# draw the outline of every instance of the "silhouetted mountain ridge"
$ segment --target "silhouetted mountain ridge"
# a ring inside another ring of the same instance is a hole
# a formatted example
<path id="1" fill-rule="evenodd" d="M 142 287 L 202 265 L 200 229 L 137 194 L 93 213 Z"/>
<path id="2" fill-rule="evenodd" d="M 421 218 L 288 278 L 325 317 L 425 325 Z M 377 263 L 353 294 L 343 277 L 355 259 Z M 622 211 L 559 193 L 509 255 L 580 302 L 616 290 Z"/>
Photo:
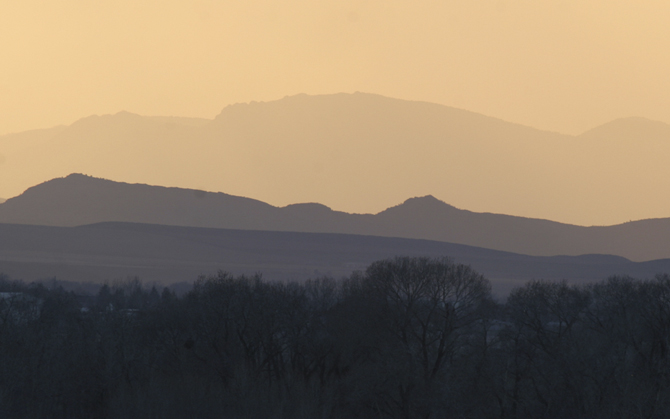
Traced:
<path id="1" fill-rule="evenodd" d="M 75 226 L 109 221 L 250 230 L 338 233 L 435 240 L 538 256 L 596 254 L 613 254 L 637 261 L 670 258 L 670 218 L 644 220 L 606 227 L 583 227 L 544 220 L 488 213 L 479 213 L 458 209 L 429 195 L 407 199 L 403 203 L 375 214 L 351 214 L 333 210 L 316 202 L 276 207 L 258 200 L 221 193 L 116 182 L 73 173 L 65 178 L 54 179 L 31 188 L 21 195 L 0 204 L 0 222 L 7 223 L 61 226 Z"/>
<path id="2" fill-rule="evenodd" d="M 271 206 L 256 200 L 238 197 L 222 193 L 215 193 L 186 189 L 123 183 L 77 174 L 72 174 L 64 178 L 58 178 L 30 188 L 18 197 L 7 200 L 0 209 L 5 214 L 17 222 L 29 224 L 70 226 L 88 224 L 105 221 L 157 222 L 161 224 L 173 225 L 177 224 L 199 226 L 203 220 L 222 216 L 233 222 L 241 222 L 245 217 L 254 216 L 261 218 L 270 217 Z M 50 206 L 47 211 L 40 207 L 46 203 Z"/>
<path id="3" fill-rule="evenodd" d="M 636 263 L 621 257 L 606 255 L 559 256 L 547 257 L 530 256 L 438 241 L 326 233 L 277 232 L 170 226 L 147 224 L 107 222 L 77 227 L 58 227 L 0 224 L 0 272 L 28 282 L 48 278 L 72 281 L 101 283 L 137 276 L 146 283 L 156 282 L 165 285 L 176 282 L 190 282 L 202 274 L 215 274 L 218 270 L 250 275 L 261 272 L 266 280 L 303 280 L 327 275 L 337 278 L 349 275 L 352 271 L 364 269 L 373 261 L 398 255 L 433 257 L 448 256 L 458 263 L 468 264 L 491 281 L 495 292 L 502 295 L 532 279 L 563 280 L 579 283 L 601 280 L 611 275 L 629 275 L 639 278 L 653 277 L 657 272 L 670 272 L 670 259 Z"/>
<path id="4" fill-rule="evenodd" d="M 377 213 L 410 197 L 432 195 L 459 208 L 573 222 L 581 225 L 617 223 L 621 221 L 665 216 L 670 205 L 670 195 L 658 192 L 670 189 L 670 168 L 665 161 L 670 152 L 670 139 L 664 124 L 637 118 L 615 121 L 576 137 L 539 130 L 464 110 L 431 103 L 396 99 L 365 93 L 327 95 L 297 95 L 270 102 L 256 102 L 226 106 L 214 120 L 167 117 L 144 117 L 128 112 L 84 118 L 67 127 L 0 137 L 0 152 L 5 158 L 0 167 L 0 195 L 7 197 L 22 188 L 71 173 L 87 173 L 97 177 L 132 182 L 226 192 L 233 195 L 251 196 L 278 206 L 301 202 L 318 202 L 335 209 L 361 213 Z M 15 185 L 10 192 L 3 192 L 4 185 Z"/>

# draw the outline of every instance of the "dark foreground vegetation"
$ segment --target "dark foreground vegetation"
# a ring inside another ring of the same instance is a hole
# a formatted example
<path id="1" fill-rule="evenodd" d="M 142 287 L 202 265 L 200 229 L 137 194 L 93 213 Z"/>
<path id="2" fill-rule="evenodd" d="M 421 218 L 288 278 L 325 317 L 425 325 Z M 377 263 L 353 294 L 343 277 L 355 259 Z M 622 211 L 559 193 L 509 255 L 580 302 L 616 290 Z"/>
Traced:
<path id="1" fill-rule="evenodd" d="M 488 281 L 468 267 L 445 260 L 398 258 L 374 263 L 363 273 L 355 273 L 345 280 L 319 279 L 300 284 L 263 282 L 260 278 L 234 277 L 224 273 L 197 281 L 191 291 L 180 297 L 169 290 L 144 289 L 138 281 L 101 288 L 97 296 L 88 300 L 57 288 L 23 284 L 3 278 L 0 287 L 0 418 L 522 418 L 670 418 L 670 279 L 667 275 L 648 280 L 614 277 L 600 283 L 576 287 L 564 283 L 532 282 L 512 292 L 504 304 L 492 300 Z"/>

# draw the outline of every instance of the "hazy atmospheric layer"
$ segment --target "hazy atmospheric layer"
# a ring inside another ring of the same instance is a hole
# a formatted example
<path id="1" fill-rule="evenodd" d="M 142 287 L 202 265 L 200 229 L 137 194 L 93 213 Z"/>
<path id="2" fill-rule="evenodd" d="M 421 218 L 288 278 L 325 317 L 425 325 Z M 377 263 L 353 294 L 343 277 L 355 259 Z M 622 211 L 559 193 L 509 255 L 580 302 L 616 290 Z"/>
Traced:
<path id="1" fill-rule="evenodd" d="M 619 117 L 641 116 L 670 123 L 670 54 L 670 3 L 666 0 L 542 0 L 452 0 L 448 1 L 406 0 L 284 0 L 214 1 L 210 0 L 108 1 L 63 0 L 56 2 L 27 0 L 0 2 L 0 134 L 68 124 L 85 115 L 115 113 L 124 110 L 145 115 L 177 115 L 212 118 L 226 104 L 256 100 L 268 101 L 302 92 L 312 94 L 363 91 L 412 100 L 422 100 L 453 106 L 548 130 L 576 134 Z"/>
<path id="2" fill-rule="evenodd" d="M 410 197 L 430 195 L 461 209 L 540 218 L 582 225 L 608 225 L 646 218 L 662 218 L 670 216 L 670 168 L 665 161 L 670 153 L 670 125 L 641 118 L 618 119 L 574 137 L 543 131 L 454 108 L 429 103 L 398 100 L 370 94 L 360 93 L 312 96 L 298 95 L 270 102 L 229 105 L 213 120 L 191 118 L 145 117 L 125 112 L 84 118 L 71 125 L 4 136 L 0 136 L 0 196 L 8 198 L 49 179 L 80 173 L 112 180 L 215 191 L 258 199 L 279 206 L 303 202 L 318 202 L 336 210 L 358 213 L 377 213 Z"/>

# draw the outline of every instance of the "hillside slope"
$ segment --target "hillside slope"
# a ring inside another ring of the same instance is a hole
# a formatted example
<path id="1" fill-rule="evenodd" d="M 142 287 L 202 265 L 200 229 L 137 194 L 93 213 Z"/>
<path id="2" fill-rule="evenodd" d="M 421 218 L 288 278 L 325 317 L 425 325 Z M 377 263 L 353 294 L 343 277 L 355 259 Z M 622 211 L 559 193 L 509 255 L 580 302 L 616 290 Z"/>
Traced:
<path id="1" fill-rule="evenodd" d="M 111 221 L 201 227 L 254 230 L 337 233 L 434 240 L 538 256 L 597 254 L 617 255 L 636 261 L 670 258 L 670 219 L 645 220 L 605 227 L 582 227 L 544 220 L 460 210 L 431 196 L 410 199 L 376 214 L 350 214 L 333 210 L 321 204 L 298 204 L 279 208 L 254 199 L 203 191 L 123 183 L 74 174 L 63 178 L 55 179 L 36 186 L 0 205 L 0 223 L 60 226 L 75 226 Z"/>
<path id="2" fill-rule="evenodd" d="M 670 259 L 637 263 L 615 256 L 593 255 L 578 256 L 536 257 L 435 241 L 354 235 L 236 230 L 121 223 L 102 223 L 78 227 L 54 227 L 0 224 L 0 272 L 27 281 L 54 278 L 67 281 L 102 283 L 137 276 L 146 283 L 168 284 L 194 281 L 200 274 L 209 275 L 223 269 L 237 275 L 261 273 L 266 280 L 304 280 L 328 275 L 337 278 L 349 275 L 352 271 L 364 269 L 373 261 L 400 255 L 432 257 L 451 257 L 455 262 L 468 264 L 491 280 L 495 292 L 501 296 L 531 279 L 567 280 L 576 284 L 604 279 L 612 275 L 629 275 L 640 278 L 649 278 L 660 272 L 670 272 Z"/>

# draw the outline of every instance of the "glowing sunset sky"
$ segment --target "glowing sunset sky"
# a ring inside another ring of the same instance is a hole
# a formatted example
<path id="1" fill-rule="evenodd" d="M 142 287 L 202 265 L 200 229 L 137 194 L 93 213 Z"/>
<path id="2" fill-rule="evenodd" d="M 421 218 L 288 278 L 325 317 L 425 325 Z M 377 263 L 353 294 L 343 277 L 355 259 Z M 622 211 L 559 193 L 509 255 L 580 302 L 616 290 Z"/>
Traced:
<path id="1" fill-rule="evenodd" d="M 548 130 L 576 134 L 619 117 L 641 116 L 670 123 L 670 2 L 659 0 L 411 0 L 280 0 L 151 0 L 63 0 L 56 2 L 24 0 L 1 2 L 0 15 L 0 134 L 71 123 L 81 117 L 125 110 L 145 115 L 171 115 L 213 118 L 228 103 L 271 100 L 298 93 L 314 94 L 362 91 L 404 99 L 428 101 L 465 109 Z"/>

